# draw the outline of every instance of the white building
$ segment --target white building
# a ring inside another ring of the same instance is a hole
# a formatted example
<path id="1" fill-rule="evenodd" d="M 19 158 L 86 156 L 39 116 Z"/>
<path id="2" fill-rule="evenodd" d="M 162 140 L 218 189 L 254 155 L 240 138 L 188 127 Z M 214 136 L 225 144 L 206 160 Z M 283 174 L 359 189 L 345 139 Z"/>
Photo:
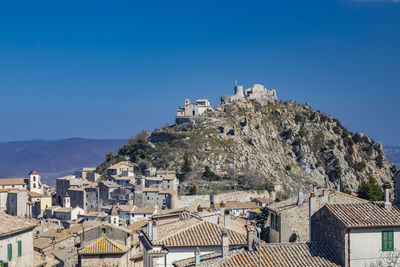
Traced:
<path id="1" fill-rule="evenodd" d="M 338 257 L 338 262 L 343 266 L 362 267 L 380 263 L 384 265 L 377 266 L 390 266 L 389 262 L 400 258 L 400 209 L 387 201 L 384 203 L 370 203 L 372 202 L 353 204 L 327 204 L 321 209 L 313 215 L 311 219 L 312 241 L 320 241 L 326 243 L 334 252 Z"/>
<path id="2" fill-rule="evenodd" d="M 3 262 L 9 266 L 13 266 L 24 267 L 33 266 L 33 228 L 37 225 L 32 221 L 16 217 L 0 214 L 0 258 Z"/>
<path id="3" fill-rule="evenodd" d="M 193 257 L 195 249 L 199 246 L 201 249 L 200 254 L 202 255 L 229 250 L 229 248 L 244 246 L 246 243 L 246 235 L 230 230 L 226 230 L 221 226 L 201 219 L 201 218 L 187 214 L 182 214 L 178 219 L 171 217 L 164 220 L 157 220 L 149 221 L 147 227 L 147 231 L 141 231 L 139 239 L 143 248 L 143 267 L 158 266 L 165 266 L 170 267 L 176 261 Z"/>

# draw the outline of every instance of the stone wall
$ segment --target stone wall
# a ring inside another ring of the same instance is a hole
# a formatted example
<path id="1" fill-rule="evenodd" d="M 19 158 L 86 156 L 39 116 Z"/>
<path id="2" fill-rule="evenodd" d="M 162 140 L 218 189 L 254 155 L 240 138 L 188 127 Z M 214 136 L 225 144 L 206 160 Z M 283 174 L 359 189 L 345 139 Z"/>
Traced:
<path id="1" fill-rule="evenodd" d="M 80 258 L 80 266 L 84 267 L 101 266 L 118 266 L 125 267 L 132 266 L 133 264 L 129 259 L 129 253 L 125 253 L 127 254 L 119 255 L 107 255 L 105 256 L 101 255 L 101 257 L 97 256 L 81 255 Z"/>
<path id="2" fill-rule="evenodd" d="M 224 194 L 215 195 L 214 202 L 229 201 L 243 201 L 241 202 L 251 201 L 251 198 L 262 197 L 269 198 L 271 194 L 267 191 L 257 192 L 259 191 L 234 191 L 236 192 L 222 193 Z M 181 208 L 194 205 L 200 205 L 204 207 L 210 206 L 210 195 L 195 195 L 191 196 L 179 196 L 176 206 L 177 208 Z"/>
<path id="3" fill-rule="evenodd" d="M 311 221 L 312 233 L 311 237 L 311 241 L 323 242 L 327 244 L 330 248 L 338 260 L 340 264 L 344 266 L 345 262 L 346 242 L 345 238 L 346 236 L 345 232 L 346 230 L 343 224 L 334 216 L 330 213 L 327 207 L 323 207 L 312 216 Z"/>

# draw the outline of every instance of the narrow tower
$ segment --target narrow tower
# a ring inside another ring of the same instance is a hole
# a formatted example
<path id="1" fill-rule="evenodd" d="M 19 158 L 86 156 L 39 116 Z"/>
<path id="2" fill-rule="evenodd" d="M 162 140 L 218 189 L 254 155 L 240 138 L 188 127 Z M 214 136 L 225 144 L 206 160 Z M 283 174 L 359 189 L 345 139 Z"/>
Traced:
<path id="1" fill-rule="evenodd" d="M 66 208 L 70 208 L 70 197 L 68 193 L 69 192 L 66 192 L 63 198 L 63 207 Z"/>

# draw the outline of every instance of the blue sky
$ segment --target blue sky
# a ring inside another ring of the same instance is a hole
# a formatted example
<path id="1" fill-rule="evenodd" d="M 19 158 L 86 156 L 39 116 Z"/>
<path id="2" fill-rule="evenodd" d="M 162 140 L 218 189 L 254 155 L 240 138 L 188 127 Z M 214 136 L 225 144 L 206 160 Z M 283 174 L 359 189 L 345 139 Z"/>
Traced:
<path id="1" fill-rule="evenodd" d="M 183 103 L 184 98 L 209 98 L 213 105 L 219 104 L 219 96 L 232 92 L 235 79 L 246 88 L 255 83 L 262 83 L 268 88 L 275 88 L 279 99 L 307 102 L 315 109 L 319 109 L 339 119 L 349 130 L 364 132 L 385 144 L 400 145 L 398 134 L 400 130 L 398 104 L 400 93 L 400 2 L 396 1 L 224 1 L 186 1 L 12 1 L 0 3 L 0 142 L 40 138 L 51 139 L 70 137 L 105 138 L 128 138 L 142 129 L 152 130 L 173 122 L 176 108 Z"/>

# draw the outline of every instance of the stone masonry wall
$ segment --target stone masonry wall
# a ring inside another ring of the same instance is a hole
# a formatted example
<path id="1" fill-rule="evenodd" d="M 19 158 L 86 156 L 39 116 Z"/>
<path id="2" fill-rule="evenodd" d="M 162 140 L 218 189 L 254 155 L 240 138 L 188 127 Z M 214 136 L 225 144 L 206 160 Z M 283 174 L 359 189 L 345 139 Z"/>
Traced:
<path id="1" fill-rule="evenodd" d="M 251 201 L 251 198 L 262 197 L 269 198 L 271 194 L 267 191 L 258 192 L 256 191 L 234 191 L 236 192 L 222 193 L 224 194 L 215 195 L 214 201 L 217 203 L 222 201 L 226 202 L 227 201 L 233 201 L 233 200 L 246 202 L 247 201 Z M 204 207 L 210 206 L 210 195 L 195 195 L 191 196 L 180 196 L 176 204 L 177 208 L 181 208 L 194 205 L 200 205 Z"/>

